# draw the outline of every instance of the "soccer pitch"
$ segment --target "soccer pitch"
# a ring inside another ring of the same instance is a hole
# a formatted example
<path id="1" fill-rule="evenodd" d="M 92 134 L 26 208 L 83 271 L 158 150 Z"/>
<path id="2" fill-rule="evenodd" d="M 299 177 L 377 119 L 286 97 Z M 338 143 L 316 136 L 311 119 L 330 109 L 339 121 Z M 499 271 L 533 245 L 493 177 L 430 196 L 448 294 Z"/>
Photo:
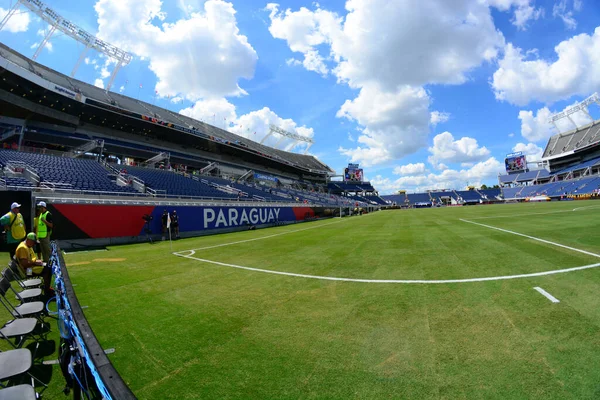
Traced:
<path id="1" fill-rule="evenodd" d="M 487 398 L 598 398 L 600 394 L 600 270 L 600 201 L 570 202 L 384 211 L 362 216 L 174 241 L 173 255 L 168 242 L 112 247 L 109 251 L 66 254 L 65 258 L 78 297 L 89 322 L 103 347 L 117 349 L 109 358 L 139 399 L 246 398 L 369 398 Z M 541 287 L 550 298 L 533 289 Z"/>

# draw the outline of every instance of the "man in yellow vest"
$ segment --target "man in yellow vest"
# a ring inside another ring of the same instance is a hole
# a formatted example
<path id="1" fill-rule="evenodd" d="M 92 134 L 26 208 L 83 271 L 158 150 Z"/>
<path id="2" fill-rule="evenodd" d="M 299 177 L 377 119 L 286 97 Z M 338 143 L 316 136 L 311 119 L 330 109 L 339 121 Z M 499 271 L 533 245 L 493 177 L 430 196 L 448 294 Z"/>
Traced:
<path id="1" fill-rule="evenodd" d="M 52 295 L 52 291 L 50 287 L 52 276 L 51 268 L 44 262 L 38 260 L 35 254 L 34 247 L 37 239 L 35 233 L 32 232 L 26 235 L 26 239 L 19 244 L 16 250 L 15 258 L 21 271 L 27 276 L 39 276 L 43 277 L 44 283 L 44 293 L 49 296 Z"/>
<path id="2" fill-rule="evenodd" d="M 21 203 L 13 202 L 11 206 L 11 211 L 0 218 L 0 223 L 3 227 L 6 234 L 6 241 L 9 249 L 10 259 L 12 260 L 17 247 L 24 239 L 26 235 L 25 223 L 20 211 Z"/>
<path id="3" fill-rule="evenodd" d="M 43 261 L 47 263 L 48 262 L 51 250 L 50 243 L 50 239 L 53 227 L 54 227 L 51 213 L 47 210 L 45 201 L 40 201 L 37 205 L 40 209 L 40 214 L 38 218 L 37 235 L 40 244 L 42 255 Z"/>

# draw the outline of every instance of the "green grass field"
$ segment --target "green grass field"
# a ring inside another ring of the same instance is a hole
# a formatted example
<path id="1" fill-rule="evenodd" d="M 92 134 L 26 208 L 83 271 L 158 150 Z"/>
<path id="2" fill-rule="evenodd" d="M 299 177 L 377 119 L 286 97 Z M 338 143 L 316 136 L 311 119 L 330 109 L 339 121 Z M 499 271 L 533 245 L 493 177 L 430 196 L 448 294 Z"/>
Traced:
<path id="1" fill-rule="evenodd" d="M 88 306 L 86 316 L 103 347 L 117 349 L 109 358 L 139 399 L 267 399 L 327 398 L 488 399 L 600 399 L 600 267 L 524 278 L 454 283 L 376 283 L 369 280 L 405 280 L 436 281 L 511 276 L 600 264 L 600 257 L 575 250 L 600 254 L 600 202 L 571 202 L 384 211 L 359 217 L 327 220 L 289 226 L 175 241 L 172 250 L 193 258 L 172 255 L 168 242 L 112 247 L 108 251 L 66 254 L 65 259 L 81 305 Z M 572 248 L 566 248 L 467 222 L 462 219 L 523 234 Z M 236 268 L 232 266 L 315 276 L 310 278 Z M 561 301 L 555 304 L 532 288 L 541 287 Z M 46 391 L 45 398 L 65 398 L 56 392 L 60 382 Z M 334 281 L 315 277 L 362 279 L 366 282 Z M 54 380 L 62 379 L 56 367 Z"/>

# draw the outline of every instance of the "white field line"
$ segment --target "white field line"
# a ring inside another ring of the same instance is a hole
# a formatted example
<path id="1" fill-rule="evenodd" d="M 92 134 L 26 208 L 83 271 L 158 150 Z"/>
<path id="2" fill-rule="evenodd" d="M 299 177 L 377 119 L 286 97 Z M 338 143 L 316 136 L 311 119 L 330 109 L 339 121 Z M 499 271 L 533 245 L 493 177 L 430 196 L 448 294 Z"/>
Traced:
<path id="1" fill-rule="evenodd" d="M 524 274 L 501 276 L 460 279 L 434 280 L 397 280 L 375 279 L 368 279 L 337 277 L 312 275 L 270 270 L 250 267 L 234 264 L 226 263 L 195 257 L 194 256 L 197 251 L 265 239 L 291 233 L 294 233 L 329 225 L 343 221 L 337 221 L 335 222 L 311 227 L 262 237 L 201 248 L 181 251 L 172 253 L 176 256 L 221 266 L 257 272 L 279 275 L 312 279 L 347 282 L 370 283 L 418 284 L 437 284 L 460 283 L 479 282 L 505 280 L 536 277 L 576 271 L 600 267 L 600 263 L 591 264 L 582 266 L 563 269 Z M 461 219 L 461 221 L 532 239 L 538 241 L 600 258 L 600 255 L 531 236 L 467 220 Z"/>
<path id="2" fill-rule="evenodd" d="M 275 237 L 308 230 L 327 226 L 350 220 L 350 218 L 339 220 L 325 224 L 320 224 L 315 226 L 289 231 L 279 233 L 250 239 L 233 242 L 230 242 L 216 245 L 193 249 L 180 251 L 181 252 L 175 252 L 172 254 L 179 255 L 183 255 L 181 253 L 192 251 L 199 251 L 228 246 L 243 243 L 251 242 Z"/>
<path id="3" fill-rule="evenodd" d="M 475 278 L 461 279 L 437 280 L 393 280 L 371 279 L 348 278 L 312 275 L 262 269 L 226 263 L 204 259 L 187 255 L 176 254 L 177 256 L 215 265 L 271 274 L 313 279 L 335 281 L 366 283 L 421 284 L 439 284 L 458 283 L 479 282 L 505 280 L 535 277 L 563 273 L 599 267 L 600 263 L 558 270 L 516 275 Z"/>
<path id="4" fill-rule="evenodd" d="M 581 253 L 595 257 L 600 258 L 600 255 L 598 254 L 568 246 L 564 245 L 554 242 L 532 236 L 512 231 L 480 223 L 479 223 L 464 219 L 460 219 L 460 221 L 484 227 L 519 236 L 555 246 L 567 249 L 572 251 Z"/>
<path id="5" fill-rule="evenodd" d="M 540 287 L 534 287 L 534 289 L 551 301 L 553 303 L 559 303 L 560 301 L 549 293 Z"/>
<path id="6" fill-rule="evenodd" d="M 470 218 L 471 220 L 486 219 L 506 218 L 510 218 L 524 216 L 539 215 L 543 215 L 559 213 L 569 213 L 574 211 L 577 209 L 572 209 L 574 210 L 563 210 L 546 212 L 534 213 L 511 214 L 504 215 L 488 216 L 478 217 L 474 217 Z"/>
<path id="7" fill-rule="evenodd" d="M 488 219 L 505 218 L 509 218 L 525 216 L 538 215 L 545 215 L 559 213 L 567 213 L 596 208 L 600 208 L 600 205 L 593 205 L 589 206 L 579 207 L 573 209 L 567 210 L 561 210 L 545 212 L 533 213 L 510 214 L 502 215 L 489 216 L 477 217 L 471 217 L 470 220 Z"/>
<path id="8" fill-rule="evenodd" d="M 579 207 L 573 209 L 573 211 L 578 211 L 588 209 L 600 208 L 600 205 L 593 205 L 589 206 Z"/>

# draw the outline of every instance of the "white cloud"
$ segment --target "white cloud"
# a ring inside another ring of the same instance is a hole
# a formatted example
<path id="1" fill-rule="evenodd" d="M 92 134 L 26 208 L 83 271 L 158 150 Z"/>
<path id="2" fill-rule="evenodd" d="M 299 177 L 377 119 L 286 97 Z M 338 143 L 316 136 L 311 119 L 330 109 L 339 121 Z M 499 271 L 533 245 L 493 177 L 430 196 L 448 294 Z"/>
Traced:
<path id="1" fill-rule="evenodd" d="M 538 110 L 535 115 L 533 111 L 520 110 L 518 117 L 521 121 L 521 133 L 522 137 L 532 142 L 536 142 L 547 139 L 557 132 L 554 129 L 551 123 L 549 123 L 549 119 L 552 114 L 550 110 L 546 107 Z"/>
<path id="2" fill-rule="evenodd" d="M 523 105 L 535 100 L 550 103 L 576 95 L 586 96 L 595 91 L 600 90 L 600 26 L 591 35 L 585 34 L 577 35 L 558 44 L 555 48 L 557 58 L 554 62 L 536 58 L 531 60 L 526 59 L 528 55 L 523 55 L 522 50 L 509 43 L 505 48 L 504 56 L 499 62 L 499 69 L 493 74 L 492 85 L 497 99 L 507 101 L 514 104 Z"/>
<path id="3" fill-rule="evenodd" d="M 257 55 L 245 36 L 240 34 L 235 16 L 235 11 L 232 4 L 221 0 L 209 0 L 204 3 L 202 11 L 193 11 L 187 17 L 171 22 L 167 22 L 167 15 L 162 9 L 162 0 L 98 0 L 95 6 L 98 17 L 98 36 L 141 57 L 149 60 L 149 67 L 156 74 L 158 81 L 155 88 L 161 96 L 185 95 L 189 99 L 195 101 L 203 98 L 241 95 L 246 93 L 238 84 L 239 79 L 249 79 L 253 77 Z"/>
<path id="4" fill-rule="evenodd" d="M 535 162 L 541 160 L 543 153 L 544 149 L 538 146 L 534 143 L 517 143 L 512 150 L 514 152 L 521 152 L 526 156 L 528 162 Z"/>
<path id="5" fill-rule="evenodd" d="M 123 93 L 125 91 L 125 87 L 123 84 L 119 89 L 119 93 Z"/>
<path id="6" fill-rule="evenodd" d="M 269 31 L 274 38 L 283 39 L 287 41 L 288 45 L 293 52 L 298 52 L 304 55 L 304 61 L 295 60 L 287 65 L 303 65 L 307 70 L 316 72 L 324 76 L 328 74 L 329 70 L 325 64 L 325 59 L 314 47 L 330 42 L 328 35 L 338 30 L 342 19 L 334 13 L 320 9 L 317 4 L 315 12 L 311 11 L 304 7 L 295 12 L 288 10 L 279 14 L 279 6 L 274 3 L 269 3 L 266 8 L 270 13 L 271 24 L 269 27 Z"/>
<path id="7" fill-rule="evenodd" d="M 504 165 L 493 157 L 491 157 L 486 160 L 476 163 L 472 167 L 459 170 L 449 169 L 445 169 L 439 173 L 426 173 L 418 175 L 403 176 L 395 180 L 383 177 L 379 175 L 371 179 L 371 183 L 383 194 L 395 193 L 399 190 L 406 190 L 410 192 L 419 192 L 432 189 L 462 189 L 469 185 L 479 186 L 484 183 L 489 183 L 497 179 L 498 172 L 502 171 Z"/>
<path id="8" fill-rule="evenodd" d="M 393 173 L 397 175 L 409 176 L 422 174 L 426 172 L 426 168 L 424 163 L 410 163 L 410 164 L 399 166 L 394 168 Z"/>
<path id="9" fill-rule="evenodd" d="M 434 137 L 433 142 L 433 146 L 429 147 L 430 156 L 428 157 L 428 161 L 435 166 L 441 162 L 456 163 L 469 163 L 483 160 L 490 155 L 490 151 L 485 147 L 479 147 L 476 139 L 468 137 L 463 137 L 458 140 L 454 140 L 454 136 L 449 132 L 444 132 Z"/>
<path id="10" fill-rule="evenodd" d="M 97 78 L 94 82 L 94 86 L 98 87 L 99 88 L 104 89 L 104 83 L 102 79 Z"/>
<path id="11" fill-rule="evenodd" d="M 225 98 L 214 98 L 196 102 L 193 106 L 181 110 L 180 113 L 198 120 L 206 122 L 218 127 L 223 128 L 228 121 L 233 122 L 237 117 L 234 104 L 229 103 Z"/>
<path id="12" fill-rule="evenodd" d="M 547 107 L 543 107 L 536 112 L 524 110 L 520 110 L 518 117 L 521 121 L 521 136 L 531 142 L 545 141 L 558 132 L 552 123 L 549 122 L 550 118 L 555 112 L 550 111 Z M 591 120 L 582 110 L 570 115 L 570 118 L 578 127 L 583 126 L 591 122 Z M 558 128 L 561 132 L 565 132 L 575 128 L 568 118 L 564 118 L 556 122 Z M 572 107 L 571 105 L 561 111 L 565 111 Z"/>
<path id="13" fill-rule="evenodd" d="M 429 125 L 444 122 L 449 114 L 429 111 L 430 99 L 422 85 L 435 83 L 459 84 L 468 80 L 468 72 L 485 62 L 493 60 L 504 43 L 503 35 L 495 28 L 488 4 L 466 0 L 457 0 L 450 4 L 444 0 L 425 0 L 418 2 L 407 0 L 347 0 L 345 16 L 317 7 L 313 10 L 303 7 L 296 11 L 279 9 L 279 5 L 271 3 L 267 6 L 271 23 L 269 27 L 272 36 L 286 41 L 291 51 L 304 55 L 302 65 L 307 69 L 324 75 L 333 74 L 339 82 L 361 90 L 356 98 L 347 100 L 339 110 L 337 116 L 357 121 L 361 126 L 362 133 L 356 141 L 360 144 L 354 148 L 338 148 L 341 153 L 366 166 L 385 163 L 416 151 L 426 146 Z M 299 65 L 300 61 L 294 58 L 286 61 L 288 65 Z"/>
<path id="14" fill-rule="evenodd" d="M 291 119 L 285 119 L 280 117 L 267 107 L 237 117 L 235 106 L 223 98 L 214 98 L 196 102 L 193 106 L 181 110 L 180 113 L 230 131 L 239 135 L 258 142 L 269 132 L 269 126 L 273 124 L 287 131 L 292 132 L 305 137 L 312 138 L 314 135 L 314 130 L 305 126 L 299 126 Z M 285 138 L 279 144 L 279 148 L 289 151 L 299 148 L 307 147 L 305 143 L 301 143 Z M 272 135 L 264 144 L 273 146 L 280 140 L 280 135 Z"/>
<path id="15" fill-rule="evenodd" d="M 349 149 L 340 147 L 339 151 L 350 158 L 352 162 L 358 162 L 365 166 L 370 166 L 385 163 L 415 152 L 426 145 L 430 117 L 429 108 L 430 99 L 424 89 L 407 86 L 401 87 L 393 92 L 383 91 L 378 85 L 370 84 L 362 88 L 358 96 L 353 100 L 346 100 L 336 115 L 357 122 L 364 128 L 357 140 L 359 144 L 357 148 Z"/>
<path id="16" fill-rule="evenodd" d="M 455 1 L 450 5 L 446 0 L 426 0 L 416 3 L 409 0 L 400 0 L 392 2 L 385 0 L 351 0 L 346 3 L 347 15 L 342 18 L 335 13 L 318 8 L 312 11 L 303 7 L 298 11 L 280 11 L 277 4 L 269 4 L 271 24 L 269 30 L 274 37 L 285 40 L 292 51 L 306 55 L 311 51 L 317 51 L 321 60 L 332 60 L 335 65 L 333 70 L 338 79 L 349 83 L 351 87 L 362 87 L 366 82 L 379 81 L 383 87 L 396 87 L 401 84 L 420 85 L 428 83 L 462 83 L 467 79 L 465 73 L 480 65 L 482 61 L 493 59 L 504 42 L 502 34 L 496 30 L 488 6 L 479 2 L 464 0 Z"/>
<path id="17" fill-rule="evenodd" d="M 515 136 L 515 134 L 513 133 L 509 133 L 508 137 L 511 138 Z"/>
<path id="18" fill-rule="evenodd" d="M 577 23 L 573 15 L 573 10 L 568 10 L 567 0 L 561 0 L 553 6 L 553 17 L 557 18 L 561 18 L 564 23 L 566 28 L 571 30 L 576 29 Z M 573 5 L 574 10 L 579 11 L 581 8 L 581 1 L 574 0 Z"/>
<path id="19" fill-rule="evenodd" d="M 430 123 L 433 127 L 441 123 L 447 122 L 449 119 L 451 114 L 446 112 L 434 111 L 432 113 L 431 111 Z"/>
<path id="20" fill-rule="evenodd" d="M 6 24 L 3 29 L 3 31 L 7 31 L 12 33 L 25 32 L 28 30 L 31 19 L 29 13 L 21 11 L 14 14 L 12 16 Z M 0 22 L 7 15 L 9 10 L 0 7 Z"/>
<path id="21" fill-rule="evenodd" d="M 507 11 L 513 8 L 515 9 L 513 18 L 511 20 L 512 24 L 523 30 L 527 28 L 527 23 L 531 20 L 536 20 L 544 15 L 544 11 L 541 7 L 536 9 L 533 5 L 533 1 L 527 0 L 488 0 L 488 4 L 502 11 Z"/>

